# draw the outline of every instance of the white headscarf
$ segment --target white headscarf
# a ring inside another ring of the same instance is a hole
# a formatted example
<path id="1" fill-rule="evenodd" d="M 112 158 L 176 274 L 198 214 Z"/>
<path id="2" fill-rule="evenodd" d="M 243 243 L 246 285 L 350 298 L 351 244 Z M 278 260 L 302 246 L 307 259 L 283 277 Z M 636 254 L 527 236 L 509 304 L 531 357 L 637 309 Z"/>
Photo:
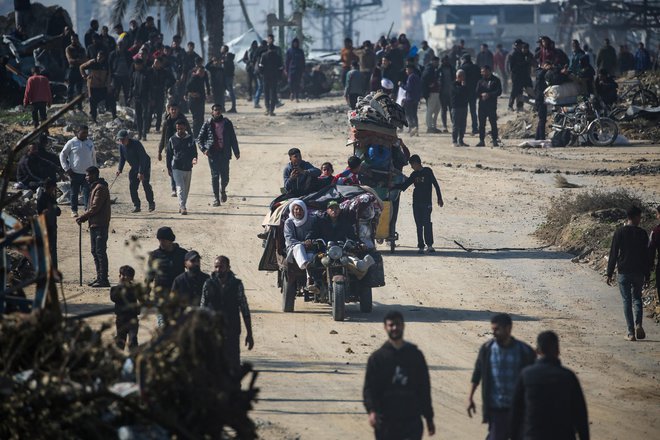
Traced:
<path id="1" fill-rule="evenodd" d="M 308 216 L 307 208 L 304 202 L 300 199 L 296 199 L 290 203 L 290 209 L 291 217 L 296 227 L 300 227 L 306 223 Z M 293 214 L 293 207 L 297 205 L 302 208 L 304 214 L 302 219 L 297 219 Z"/>

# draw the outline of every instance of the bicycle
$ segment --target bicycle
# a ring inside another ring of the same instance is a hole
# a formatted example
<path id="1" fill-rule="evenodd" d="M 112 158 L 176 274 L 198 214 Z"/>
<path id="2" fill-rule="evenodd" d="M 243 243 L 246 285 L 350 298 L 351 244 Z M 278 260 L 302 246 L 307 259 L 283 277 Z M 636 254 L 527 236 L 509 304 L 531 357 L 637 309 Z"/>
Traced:
<path id="1" fill-rule="evenodd" d="M 642 107 L 655 107 L 659 105 L 659 99 L 655 92 L 643 84 L 639 77 L 637 77 L 632 80 L 623 81 L 621 85 L 632 85 L 623 94 L 618 97 L 620 102 L 630 101 L 632 105 Z"/>

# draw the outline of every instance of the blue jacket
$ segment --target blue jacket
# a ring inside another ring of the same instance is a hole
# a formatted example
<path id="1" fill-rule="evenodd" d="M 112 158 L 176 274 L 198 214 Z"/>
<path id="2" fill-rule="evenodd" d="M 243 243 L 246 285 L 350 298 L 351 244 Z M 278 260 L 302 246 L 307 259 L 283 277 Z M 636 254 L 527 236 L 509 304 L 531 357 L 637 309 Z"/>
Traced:
<path id="1" fill-rule="evenodd" d="M 414 72 L 407 76 L 406 84 L 401 87 L 406 91 L 406 101 L 415 102 L 419 102 L 421 99 L 421 78 Z"/>

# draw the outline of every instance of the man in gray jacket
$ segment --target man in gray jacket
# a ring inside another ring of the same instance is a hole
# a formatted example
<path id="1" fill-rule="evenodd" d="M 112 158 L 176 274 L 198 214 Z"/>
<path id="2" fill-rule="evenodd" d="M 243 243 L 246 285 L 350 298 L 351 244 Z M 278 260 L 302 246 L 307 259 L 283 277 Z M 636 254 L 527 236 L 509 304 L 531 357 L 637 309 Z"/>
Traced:
<path id="1" fill-rule="evenodd" d="M 176 120 L 176 133 L 169 139 L 166 152 L 167 158 L 166 158 L 168 173 L 174 180 L 179 203 L 179 212 L 183 215 L 187 215 L 187 209 L 186 205 L 191 182 L 192 171 L 192 167 L 197 164 L 197 152 L 194 140 L 188 132 L 188 126 L 186 120 Z"/>

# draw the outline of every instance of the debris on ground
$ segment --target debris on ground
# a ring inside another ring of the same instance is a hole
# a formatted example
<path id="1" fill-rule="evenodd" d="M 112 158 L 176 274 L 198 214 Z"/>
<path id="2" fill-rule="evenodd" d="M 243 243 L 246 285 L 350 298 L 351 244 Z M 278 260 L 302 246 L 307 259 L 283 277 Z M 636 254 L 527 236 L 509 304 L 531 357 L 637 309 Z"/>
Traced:
<path id="1" fill-rule="evenodd" d="M 565 176 L 560 175 L 556 175 L 554 176 L 555 182 L 555 187 L 562 188 L 579 188 L 582 186 L 572 183 L 568 182 L 568 181 Z"/>
<path id="2" fill-rule="evenodd" d="M 522 139 L 535 138 L 536 130 L 538 123 L 538 114 L 533 110 L 522 110 L 524 111 L 517 112 L 514 118 L 506 122 L 499 130 L 499 136 L 503 139 Z"/>

